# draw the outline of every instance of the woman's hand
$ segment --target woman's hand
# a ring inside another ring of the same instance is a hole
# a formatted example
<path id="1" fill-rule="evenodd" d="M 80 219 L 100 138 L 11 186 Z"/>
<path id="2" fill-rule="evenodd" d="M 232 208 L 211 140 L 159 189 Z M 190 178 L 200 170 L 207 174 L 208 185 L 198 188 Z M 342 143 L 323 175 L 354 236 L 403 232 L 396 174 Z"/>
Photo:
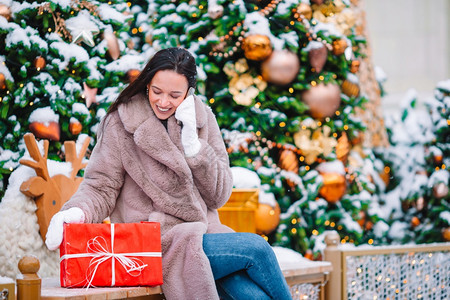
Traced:
<path id="1" fill-rule="evenodd" d="M 50 222 L 46 236 L 46 240 L 45 242 L 49 250 L 56 250 L 60 245 L 62 241 L 63 237 L 63 223 L 84 223 L 85 219 L 85 214 L 80 208 L 76 207 L 71 207 L 73 208 L 56 213 L 52 218 Z"/>
<path id="2" fill-rule="evenodd" d="M 190 94 L 177 108 L 175 114 L 175 118 L 179 121 L 183 123 L 181 138 L 182 143 L 186 157 L 192 157 L 196 155 L 200 150 L 201 146 L 200 142 L 198 138 L 196 122 L 196 117 L 194 96 Z"/>

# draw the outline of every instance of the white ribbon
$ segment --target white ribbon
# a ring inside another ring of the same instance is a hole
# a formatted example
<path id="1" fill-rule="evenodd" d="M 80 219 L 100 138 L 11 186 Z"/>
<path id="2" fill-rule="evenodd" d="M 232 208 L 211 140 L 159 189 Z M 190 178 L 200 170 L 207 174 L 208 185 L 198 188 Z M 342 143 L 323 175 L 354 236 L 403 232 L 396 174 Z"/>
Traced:
<path id="1" fill-rule="evenodd" d="M 88 282 L 87 289 L 90 287 L 99 266 L 104 262 L 112 258 L 112 275 L 111 286 L 115 286 L 115 261 L 117 260 L 123 267 L 129 275 L 136 277 L 140 275 L 143 269 L 145 269 L 148 265 L 143 263 L 140 259 L 135 258 L 136 256 L 145 257 L 162 257 L 161 252 L 145 252 L 123 253 L 114 253 L 114 224 L 111 222 L 111 251 L 109 251 L 105 238 L 98 236 L 88 241 L 86 249 L 87 253 L 67 254 L 61 256 L 60 261 L 71 258 L 93 257 L 89 263 L 88 270 L 92 270 L 87 276 L 86 278 Z"/>

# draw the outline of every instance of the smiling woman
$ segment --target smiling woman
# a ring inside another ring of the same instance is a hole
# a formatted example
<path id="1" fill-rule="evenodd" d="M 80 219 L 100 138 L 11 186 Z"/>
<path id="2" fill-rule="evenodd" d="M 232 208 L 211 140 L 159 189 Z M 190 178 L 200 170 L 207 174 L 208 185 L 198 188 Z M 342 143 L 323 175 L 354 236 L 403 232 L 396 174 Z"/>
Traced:
<path id="1" fill-rule="evenodd" d="M 150 83 L 148 89 L 148 96 L 151 107 L 159 119 L 164 120 L 173 115 L 178 106 L 181 104 L 187 94 L 188 86 L 188 82 L 185 76 L 177 73 L 171 70 L 162 70 L 157 72 Z"/>
<path id="2" fill-rule="evenodd" d="M 232 176 L 227 153 L 220 130 L 212 110 L 191 92 L 195 88 L 196 67 L 194 58 L 187 50 L 179 48 L 169 48 L 156 53 L 135 81 L 126 88 L 111 107 L 100 128 L 99 140 L 91 155 L 84 179 L 78 190 L 52 219 L 47 236 L 46 244 L 51 249 L 55 249 L 61 244 L 63 223 L 84 222 L 100 222 L 109 215 L 112 223 L 159 222 L 161 226 L 163 277 L 164 282 L 162 289 L 167 299 L 219 299 L 219 295 L 224 299 L 291 299 L 289 289 L 270 245 L 259 235 L 248 233 L 237 233 L 220 223 L 217 210 L 227 202 L 232 190 Z"/>

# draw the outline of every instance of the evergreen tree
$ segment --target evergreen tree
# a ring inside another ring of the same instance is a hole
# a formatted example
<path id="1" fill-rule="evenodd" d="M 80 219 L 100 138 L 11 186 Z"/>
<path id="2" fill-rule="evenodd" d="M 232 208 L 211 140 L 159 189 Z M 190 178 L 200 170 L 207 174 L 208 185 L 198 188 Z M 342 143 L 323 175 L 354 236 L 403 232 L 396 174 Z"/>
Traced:
<path id="1" fill-rule="evenodd" d="M 370 196 L 384 187 L 379 175 L 384 166 L 370 151 L 361 148 L 359 138 L 365 127 L 354 111 L 367 101 L 359 92 L 357 72 L 358 60 L 361 56 L 359 48 L 365 40 L 357 33 L 350 1 L 256 1 L 196 0 L 171 2 L 156 0 L 152 36 L 155 49 L 181 45 L 194 53 L 199 67 L 199 88 L 197 92 L 212 108 L 222 129 L 233 166 L 241 166 L 257 172 L 261 178 L 263 192 L 273 193 L 281 209 L 281 223 L 276 232 L 267 236 L 270 242 L 295 249 L 303 253 L 315 246 L 317 250 L 324 244 L 319 242 L 323 232 L 329 229 L 337 229 L 343 240 L 356 243 L 374 242 L 373 225 L 379 221 L 376 197 Z"/>
<path id="2" fill-rule="evenodd" d="M 392 225 L 386 237 L 388 242 L 405 243 L 413 241 L 417 243 L 427 243 L 449 240 L 450 208 L 450 195 L 448 189 L 450 181 L 450 175 L 448 171 L 449 155 L 449 96 L 450 88 L 449 81 L 439 82 L 435 92 L 435 97 L 425 102 L 426 110 L 417 106 L 417 95 L 414 90 L 409 91 L 403 101 L 401 115 L 387 116 L 387 125 L 391 146 L 380 154 L 385 159 L 390 167 L 394 180 L 390 183 L 389 188 L 384 198 L 386 203 L 390 203 L 390 209 L 386 209 L 386 219 Z"/>
<path id="3" fill-rule="evenodd" d="M 91 137 L 91 146 L 95 144 L 97 126 L 110 104 L 148 58 L 150 49 L 142 46 L 140 37 L 132 31 L 129 24 L 135 25 L 135 18 L 126 1 L 55 1 L 1 1 L 2 11 L 6 13 L 0 17 L 0 136 L 2 141 L 0 159 L 0 177 L 3 183 L 0 196 L 2 196 L 9 174 L 17 167 L 25 149 L 22 138 L 25 133 L 31 131 L 38 138 L 50 139 L 49 159 L 61 160 L 63 155 L 61 149 L 64 141 L 83 138 L 87 135 Z M 133 49 L 133 42 L 145 50 L 141 54 Z M 135 10 L 136 17 L 142 11 Z"/>

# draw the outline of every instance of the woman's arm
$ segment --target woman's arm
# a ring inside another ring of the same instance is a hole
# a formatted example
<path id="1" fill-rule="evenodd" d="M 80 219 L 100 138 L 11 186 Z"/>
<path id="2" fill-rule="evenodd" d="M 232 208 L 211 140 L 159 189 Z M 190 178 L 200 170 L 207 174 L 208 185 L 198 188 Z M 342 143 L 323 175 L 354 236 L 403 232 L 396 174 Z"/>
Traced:
<path id="1" fill-rule="evenodd" d="M 125 172 L 121 161 L 120 148 L 119 133 L 124 131 L 122 124 L 119 119 L 116 112 L 110 115 L 100 126 L 103 130 L 97 143 L 90 157 L 88 165 L 85 171 L 84 178 L 78 189 L 68 202 L 67 201 L 61 209 L 64 210 L 74 207 L 78 207 L 83 210 L 86 218 L 85 223 L 100 223 L 104 218 L 108 217 L 115 207 L 116 199 L 123 184 L 124 176 Z"/>
<path id="2" fill-rule="evenodd" d="M 186 159 L 191 169 L 194 178 L 194 182 L 207 206 L 211 208 L 216 209 L 224 205 L 230 197 L 232 190 L 232 176 L 229 164 L 229 160 L 220 130 L 215 117 L 209 107 L 205 107 L 207 118 L 206 125 L 200 130 L 199 135 L 201 146 L 199 153 L 195 156 Z"/>

